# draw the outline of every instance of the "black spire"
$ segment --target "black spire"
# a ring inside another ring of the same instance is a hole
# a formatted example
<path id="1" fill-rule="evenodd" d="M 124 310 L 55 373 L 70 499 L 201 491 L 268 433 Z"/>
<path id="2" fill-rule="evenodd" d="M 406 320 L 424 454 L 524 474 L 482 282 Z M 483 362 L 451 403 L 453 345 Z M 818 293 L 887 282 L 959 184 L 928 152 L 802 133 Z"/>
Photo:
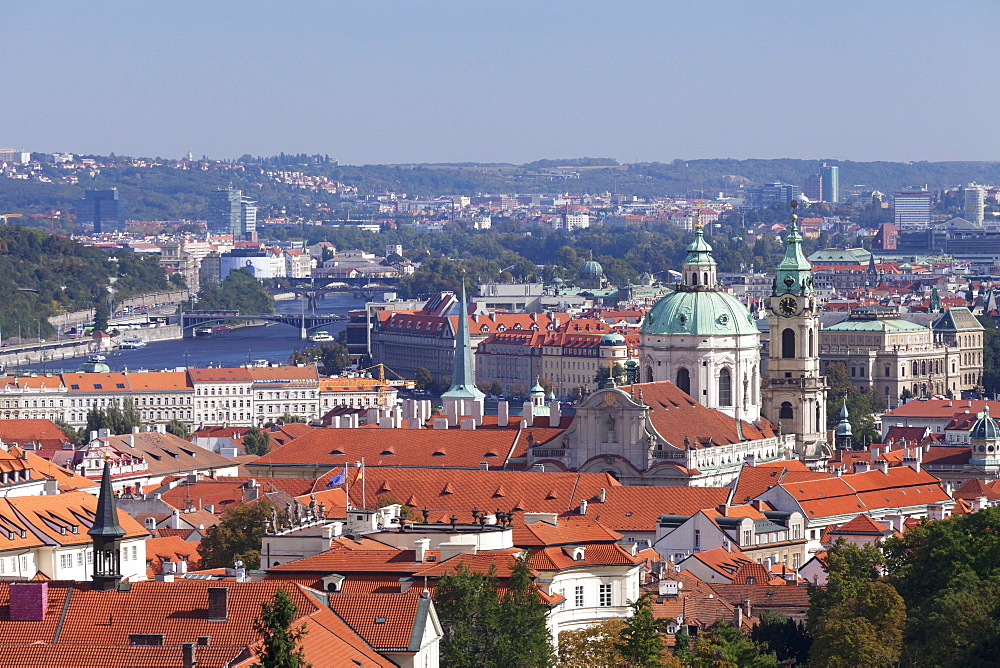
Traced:
<path id="1" fill-rule="evenodd" d="M 125 536 L 125 530 L 119 525 L 114 495 L 111 483 L 110 466 L 110 460 L 106 460 L 103 472 L 95 519 L 92 527 L 87 534 L 91 536 L 100 536 L 110 538 L 120 538 Z"/>
<path id="2" fill-rule="evenodd" d="M 121 540 L 125 535 L 125 530 L 119 525 L 114 495 L 111 483 L 110 462 L 106 460 L 102 477 L 101 488 L 94 522 L 88 534 L 92 537 L 94 560 L 94 567 L 92 585 L 96 591 L 111 591 L 117 588 L 122 576 L 120 566 Z"/>

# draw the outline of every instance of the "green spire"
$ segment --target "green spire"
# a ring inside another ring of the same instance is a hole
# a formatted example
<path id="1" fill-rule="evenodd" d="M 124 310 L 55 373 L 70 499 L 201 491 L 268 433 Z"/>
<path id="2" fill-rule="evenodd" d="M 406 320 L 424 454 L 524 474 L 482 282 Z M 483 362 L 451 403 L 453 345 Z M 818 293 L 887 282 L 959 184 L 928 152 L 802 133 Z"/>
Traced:
<path id="1" fill-rule="evenodd" d="M 847 395 L 845 394 L 840 413 L 840 419 L 837 425 L 835 434 L 838 436 L 848 437 L 852 436 L 852 427 L 850 421 L 846 403 L 847 399 Z"/>
<path id="2" fill-rule="evenodd" d="M 798 216 L 794 213 L 797 203 L 794 199 L 791 203 L 792 211 L 790 228 L 786 238 L 786 251 L 784 257 L 777 267 L 774 288 L 774 294 L 782 294 L 791 293 L 808 294 L 813 292 L 812 272 L 811 265 L 803 254 L 801 246 L 802 238 L 798 230 Z"/>
<path id="3" fill-rule="evenodd" d="M 476 386 L 473 373 L 471 340 L 468 325 L 468 310 L 463 272 L 462 281 L 460 309 L 458 317 L 458 328 L 451 388 L 441 397 L 452 397 L 466 399 L 484 398 L 485 396 Z"/>
<path id="4" fill-rule="evenodd" d="M 934 313 L 941 312 L 941 308 L 940 297 L 938 291 L 936 287 L 934 287 L 930 297 L 930 301 L 929 312 Z"/>

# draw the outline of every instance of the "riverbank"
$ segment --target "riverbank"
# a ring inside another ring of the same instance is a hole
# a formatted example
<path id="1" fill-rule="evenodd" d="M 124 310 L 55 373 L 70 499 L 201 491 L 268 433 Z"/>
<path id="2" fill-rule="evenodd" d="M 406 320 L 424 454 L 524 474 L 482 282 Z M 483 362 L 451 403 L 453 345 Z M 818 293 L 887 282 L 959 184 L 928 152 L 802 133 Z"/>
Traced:
<path id="1" fill-rule="evenodd" d="M 176 340 L 182 338 L 182 331 L 180 325 L 161 325 L 139 330 L 122 331 L 118 336 L 106 338 L 99 345 L 94 339 L 86 338 L 0 348 L 0 363 L 8 369 L 37 364 L 51 364 L 57 366 L 63 361 L 99 353 L 104 354 L 116 348 L 124 338 L 139 337 L 148 343 Z"/>

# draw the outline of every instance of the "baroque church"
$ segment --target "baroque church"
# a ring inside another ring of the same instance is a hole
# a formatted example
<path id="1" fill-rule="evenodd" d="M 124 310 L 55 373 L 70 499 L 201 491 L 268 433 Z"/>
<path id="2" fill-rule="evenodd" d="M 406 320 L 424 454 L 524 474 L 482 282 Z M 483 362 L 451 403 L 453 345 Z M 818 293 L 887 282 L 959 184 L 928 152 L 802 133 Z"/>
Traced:
<path id="1" fill-rule="evenodd" d="M 551 464 L 566 470 L 608 472 L 627 485 L 726 485 L 734 479 L 745 461 L 759 463 L 796 457 L 812 468 L 822 468 L 829 453 L 826 437 L 826 387 L 818 358 L 819 303 L 815 294 L 811 266 L 802 251 L 796 217 L 793 213 L 784 257 L 776 269 L 770 301 L 770 331 L 777 334 L 777 345 L 770 345 L 766 379 L 761 377 L 761 336 L 747 307 L 716 283 L 716 261 L 699 225 L 682 267 L 683 281 L 653 307 L 641 326 L 639 362 L 633 378 L 642 382 L 624 387 L 606 387 L 590 395 L 579 405 L 571 427 L 552 440 L 529 447 L 528 464 Z"/>

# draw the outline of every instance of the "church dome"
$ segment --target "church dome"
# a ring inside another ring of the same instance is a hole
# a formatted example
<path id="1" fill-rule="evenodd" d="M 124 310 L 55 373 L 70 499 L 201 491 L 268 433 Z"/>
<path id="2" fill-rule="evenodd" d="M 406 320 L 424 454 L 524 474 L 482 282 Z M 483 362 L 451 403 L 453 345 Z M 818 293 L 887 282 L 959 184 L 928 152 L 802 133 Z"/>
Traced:
<path id="1" fill-rule="evenodd" d="M 616 332 L 609 332 L 602 337 L 601 341 L 601 345 L 624 345 L 626 342 L 625 338 L 620 334 Z"/>
<path id="2" fill-rule="evenodd" d="M 604 270 L 600 263 L 591 260 L 583 263 L 580 268 L 578 275 L 580 279 L 589 280 L 598 280 L 604 276 Z"/>
<path id="3" fill-rule="evenodd" d="M 678 290 L 665 296 L 657 302 L 644 319 L 640 333 L 647 335 L 691 335 L 695 336 L 716 335 L 758 335 L 755 322 L 746 306 L 730 293 L 716 290 L 700 291 L 686 291 Z"/>
<path id="4" fill-rule="evenodd" d="M 972 429 L 970 434 L 970 438 L 975 439 L 996 439 L 1000 438 L 1000 429 L 994 419 L 990 417 L 988 404 L 984 409 L 982 416 L 977 420 Z"/>

